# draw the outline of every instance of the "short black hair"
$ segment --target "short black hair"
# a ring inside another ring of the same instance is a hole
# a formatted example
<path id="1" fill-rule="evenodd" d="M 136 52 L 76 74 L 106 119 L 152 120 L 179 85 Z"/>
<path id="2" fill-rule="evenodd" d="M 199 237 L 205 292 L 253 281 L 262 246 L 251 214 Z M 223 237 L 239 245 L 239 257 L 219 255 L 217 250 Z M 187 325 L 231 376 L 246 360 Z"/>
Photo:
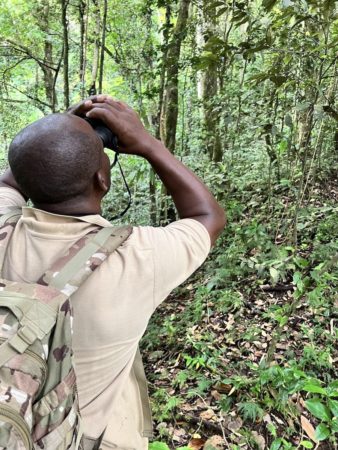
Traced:
<path id="1" fill-rule="evenodd" d="M 14 177 L 24 194 L 36 204 L 53 204 L 63 202 L 75 197 L 85 194 L 90 187 L 94 175 L 101 165 L 101 157 L 100 142 L 95 134 L 89 127 L 87 133 L 85 128 L 76 126 L 80 118 L 66 114 L 52 114 L 33 123 L 19 132 L 10 145 L 8 156 L 10 166 Z"/>

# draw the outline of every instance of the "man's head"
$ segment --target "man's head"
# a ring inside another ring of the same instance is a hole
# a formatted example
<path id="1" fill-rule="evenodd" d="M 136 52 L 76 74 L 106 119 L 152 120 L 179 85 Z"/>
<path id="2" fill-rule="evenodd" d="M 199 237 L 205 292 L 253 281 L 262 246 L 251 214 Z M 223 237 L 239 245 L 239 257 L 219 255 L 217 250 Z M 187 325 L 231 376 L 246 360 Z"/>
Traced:
<path id="1" fill-rule="evenodd" d="M 94 197 L 99 201 L 109 189 L 110 185 L 109 162 L 108 157 L 104 154 L 102 142 L 88 123 L 79 117 L 68 114 L 53 114 L 33 123 L 24 129 L 15 137 L 10 146 L 8 158 L 13 175 L 24 193 L 32 200 L 35 205 L 51 205 L 68 203 L 73 200 Z"/>

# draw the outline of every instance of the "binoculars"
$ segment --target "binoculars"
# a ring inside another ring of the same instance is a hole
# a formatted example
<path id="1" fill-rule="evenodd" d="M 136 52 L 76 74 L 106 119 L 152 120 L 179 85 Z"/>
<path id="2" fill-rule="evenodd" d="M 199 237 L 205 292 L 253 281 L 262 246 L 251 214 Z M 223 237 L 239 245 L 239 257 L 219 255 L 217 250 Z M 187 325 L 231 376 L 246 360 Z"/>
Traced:
<path id="1" fill-rule="evenodd" d="M 118 152 L 118 140 L 116 135 L 101 121 L 96 119 L 86 118 L 84 119 L 89 123 L 100 138 L 102 141 L 104 148 L 107 148 L 112 150 L 116 152 Z"/>

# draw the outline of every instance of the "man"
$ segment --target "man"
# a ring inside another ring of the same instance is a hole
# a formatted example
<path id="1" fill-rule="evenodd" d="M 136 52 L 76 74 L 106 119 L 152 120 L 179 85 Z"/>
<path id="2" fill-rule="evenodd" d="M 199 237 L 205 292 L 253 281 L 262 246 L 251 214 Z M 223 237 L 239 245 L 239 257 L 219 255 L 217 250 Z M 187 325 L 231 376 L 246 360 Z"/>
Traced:
<path id="1" fill-rule="evenodd" d="M 37 121 L 20 132 L 12 142 L 9 152 L 10 169 L 0 178 L 0 211 L 8 206 L 23 206 L 23 214 L 16 227 L 9 245 L 2 276 L 15 281 L 35 282 L 69 246 L 93 229 L 110 225 L 101 216 L 101 200 L 110 188 L 109 160 L 97 135 L 83 117 L 100 119 L 117 135 L 121 153 L 132 154 L 145 158 L 153 167 L 171 195 L 181 220 L 162 228 L 134 227 L 131 235 L 89 278 L 72 297 L 74 312 L 74 328 L 73 345 L 80 405 L 86 435 L 96 440 L 106 427 L 101 449 L 146 450 L 148 433 L 141 401 L 144 387 L 139 381 L 142 375 L 136 358 L 138 344 L 147 326 L 148 320 L 156 308 L 172 290 L 190 276 L 203 262 L 225 224 L 224 212 L 203 183 L 159 142 L 146 131 L 137 115 L 130 107 L 107 96 L 96 96 L 70 109 L 70 114 L 54 114 Z M 34 208 L 25 207 L 27 197 L 32 201 Z"/>

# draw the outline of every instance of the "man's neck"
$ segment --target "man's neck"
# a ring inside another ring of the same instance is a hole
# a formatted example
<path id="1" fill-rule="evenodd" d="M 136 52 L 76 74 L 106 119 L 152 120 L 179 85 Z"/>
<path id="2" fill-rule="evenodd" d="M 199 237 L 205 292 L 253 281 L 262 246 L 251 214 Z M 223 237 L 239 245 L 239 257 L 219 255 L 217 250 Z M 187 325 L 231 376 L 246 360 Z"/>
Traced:
<path id="1" fill-rule="evenodd" d="M 79 198 L 77 199 L 73 199 L 61 203 L 51 204 L 45 204 L 35 203 L 34 207 L 54 214 L 74 216 L 80 216 L 101 214 L 101 205 L 96 200 L 92 200 L 85 198 Z"/>

